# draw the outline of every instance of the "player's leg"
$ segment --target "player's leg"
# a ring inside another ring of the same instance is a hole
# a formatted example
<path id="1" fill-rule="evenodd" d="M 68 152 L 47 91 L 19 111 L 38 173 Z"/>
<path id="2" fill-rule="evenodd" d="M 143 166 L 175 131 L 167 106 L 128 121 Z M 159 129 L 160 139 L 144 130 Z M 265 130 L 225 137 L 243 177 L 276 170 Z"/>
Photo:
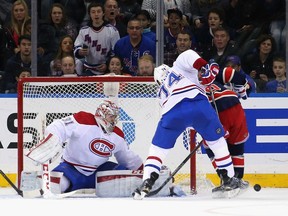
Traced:
<path id="1" fill-rule="evenodd" d="M 91 175 L 85 175 L 79 172 L 74 166 L 70 164 L 65 162 L 62 162 L 51 171 L 53 172 L 59 172 L 64 174 L 59 178 L 53 178 L 51 179 L 51 183 L 55 185 L 53 186 L 60 187 L 61 189 L 61 193 L 66 192 L 68 192 L 80 189 L 87 189 L 91 188 L 95 189 L 95 173 L 91 171 Z"/>
<path id="2" fill-rule="evenodd" d="M 231 156 L 228 148 L 227 143 L 224 137 L 225 132 L 223 127 L 217 115 L 214 110 L 210 104 L 207 100 L 200 100 L 192 107 L 194 108 L 193 113 L 195 119 L 194 119 L 192 127 L 205 139 L 207 144 L 213 153 L 215 157 L 214 158 L 215 163 L 218 169 L 218 174 L 221 178 L 222 182 L 221 186 L 213 189 L 212 193 L 229 191 L 232 192 L 228 195 L 231 197 L 239 193 L 239 183 L 238 179 L 234 177 L 234 173 L 235 174 Z"/>
<path id="3" fill-rule="evenodd" d="M 239 179 L 239 185 L 241 189 L 247 189 L 249 186 L 249 182 L 244 180 L 243 181 L 244 173 L 245 162 L 244 157 L 244 143 L 239 144 L 235 145 L 229 144 L 228 146 L 232 159 L 234 167 L 235 173 L 235 177 Z"/>
<path id="4" fill-rule="evenodd" d="M 141 186 L 137 188 L 134 194 L 134 199 L 142 199 L 150 191 L 157 180 L 159 176 L 159 173 L 163 164 L 163 162 L 170 150 L 174 147 L 176 140 L 179 136 L 188 126 L 186 121 L 184 121 L 185 117 L 182 112 L 182 104 L 178 103 L 168 112 L 162 116 L 158 124 L 153 138 L 152 143 L 149 149 L 149 153 L 144 165 L 143 182 Z M 139 198 L 136 197 L 139 195 Z"/>
<path id="5" fill-rule="evenodd" d="M 245 141 L 249 138 L 249 133 L 246 121 L 245 113 L 240 103 L 230 108 L 219 113 L 219 117 L 222 124 L 229 132 L 229 137 L 227 137 L 228 148 L 231 155 L 234 167 L 235 175 L 240 181 L 240 189 L 244 189 L 248 188 L 249 184 L 248 182 L 243 180 L 244 172 L 245 159 L 244 154 Z"/>

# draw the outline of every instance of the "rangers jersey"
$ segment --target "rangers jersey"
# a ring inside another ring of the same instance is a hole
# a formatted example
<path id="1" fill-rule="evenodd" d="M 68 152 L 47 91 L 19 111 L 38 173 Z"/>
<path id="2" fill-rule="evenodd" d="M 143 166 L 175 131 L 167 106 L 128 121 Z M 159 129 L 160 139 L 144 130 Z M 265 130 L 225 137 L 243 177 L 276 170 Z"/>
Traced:
<path id="1" fill-rule="evenodd" d="M 118 30 L 110 24 L 105 23 L 100 27 L 96 28 L 91 26 L 86 26 L 81 28 L 77 37 L 74 43 L 74 53 L 77 58 L 84 58 L 77 54 L 84 44 L 85 45 L 88 46 L 89 54 L 88 56 L 85 56 L 84 67 L 91 70 L 96 74 L 102 74 L 97 71 L 97 65 L 104 64 L 113 53 L 114 47 L 116 43 L 120 38 Z"/>

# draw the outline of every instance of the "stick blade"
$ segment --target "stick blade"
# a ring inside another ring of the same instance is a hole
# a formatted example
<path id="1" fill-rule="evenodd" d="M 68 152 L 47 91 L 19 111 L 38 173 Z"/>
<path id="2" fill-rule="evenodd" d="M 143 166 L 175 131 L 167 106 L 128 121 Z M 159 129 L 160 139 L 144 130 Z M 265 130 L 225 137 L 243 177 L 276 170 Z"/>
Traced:
<path id="1" fill-rule="evenodd" d="M 38 189 L 36 190 L 22 191 L 22 194 L 23 198 L 41 198 L 43 194 L 43 191 Z"/>

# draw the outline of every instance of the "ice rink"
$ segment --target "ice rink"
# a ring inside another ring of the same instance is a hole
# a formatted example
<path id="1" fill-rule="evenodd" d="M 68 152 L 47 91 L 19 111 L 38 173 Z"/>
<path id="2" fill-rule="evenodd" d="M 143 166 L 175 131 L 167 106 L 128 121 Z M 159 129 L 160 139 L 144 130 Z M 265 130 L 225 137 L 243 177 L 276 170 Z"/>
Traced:
<path id="1" fill-rule="evenodd" d="M 166 197 L 160 198 L 152 197 L 141 200 L 133 200 L 133 198 L 98 198 L 92 194 L 74 194 L 71 198 L 53 199 L 36 198 L 32 199 L 25 199 L 20 196 L 11 188 L 0 188 L 0 202 L 1 212 L 6 212 L 5 214 L 11 215 L 22 214 L 31 216 L 34 215 L 42 216 L 61 215 L 81 215 L 85 216 L 92 215 L 99 215 L 99 213 L 110 216 L 115 215 L 132 215 L 130 216 L 145 215 L 149 216 L 154 215 L 174 215 L 179 214 L 199 216 L 213 216 L 217 215 L 222 216 L 263 216 L 286 215 L 288 211 L 288 188 L 263 188 L 258 193 L 251 187 L 245 192 L 234 198 L 230 199 L 212 199 L 210 191 L 204 191 L 200 192 L 196 195 L 189 195 L 185 197 Z"/>

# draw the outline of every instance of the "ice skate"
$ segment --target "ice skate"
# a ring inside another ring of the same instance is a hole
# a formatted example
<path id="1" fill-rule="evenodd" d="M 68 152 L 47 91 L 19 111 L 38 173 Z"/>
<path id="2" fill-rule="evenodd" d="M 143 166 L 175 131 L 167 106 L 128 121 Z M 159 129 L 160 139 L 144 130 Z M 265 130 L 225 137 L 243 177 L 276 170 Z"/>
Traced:
<path id="1" fill-rule="evenodd" d="M 240 180 L 234 177 L 230 178 L 229 176 L 228 178 L 227 171 L 225 170 L 221 170 L 217 171 L 221 179 L 222 184 L 219 186 L 212 189 L 212 198 L 230 198 L 234 197 L 238 195 L 240 191 Z"/>
<path id="2" fill-rule="evenodd" d="M 155 172 L 153 172 L 150 174 L 150 178 L 149 178 L 144 181 L 143 181 L 142 185 L 133 192 L 133 198 L 137 200 L 142 200 L 151 190 L 155 182 L 158 178 L 159 176 L 160 175 Z"/>
<path id="3" fill-rule="evenodd" d="M 245 190 L 248 189 L 249 185 L 249 182 L 242 179 L 239 179 L 239 186 L 241 190 Z"/>

